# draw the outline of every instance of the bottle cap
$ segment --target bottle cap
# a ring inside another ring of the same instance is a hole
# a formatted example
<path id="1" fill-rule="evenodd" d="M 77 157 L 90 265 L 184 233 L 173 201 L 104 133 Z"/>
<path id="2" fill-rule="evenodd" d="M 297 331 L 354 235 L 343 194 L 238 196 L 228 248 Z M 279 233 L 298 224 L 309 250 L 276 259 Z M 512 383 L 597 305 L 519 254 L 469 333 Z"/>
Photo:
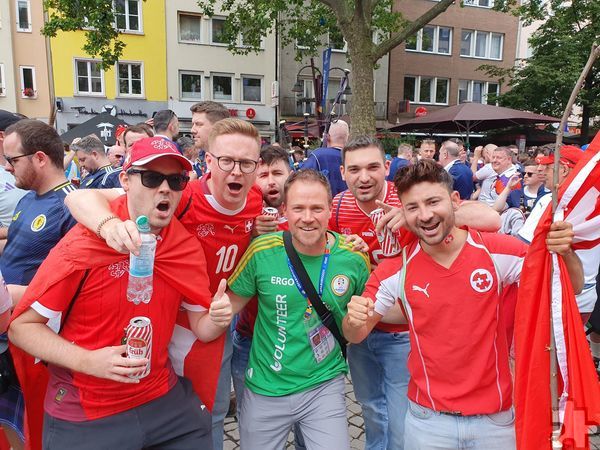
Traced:
<path id="1" fill-rule="evenodd" d="M 138 231 L 143 232 L 150 232 L 150 228 L 148 216 L 142 215 L 137 217 L 136 221 L 136 225 L 138 229 Z"/>

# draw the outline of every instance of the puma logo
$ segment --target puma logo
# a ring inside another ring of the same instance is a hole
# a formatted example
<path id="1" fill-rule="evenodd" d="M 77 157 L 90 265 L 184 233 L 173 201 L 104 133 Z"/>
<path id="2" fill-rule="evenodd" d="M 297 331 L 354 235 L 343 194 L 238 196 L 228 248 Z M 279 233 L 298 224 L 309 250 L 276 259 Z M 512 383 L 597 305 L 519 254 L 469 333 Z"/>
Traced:
<path id="1" fill-rule="evenodd" d="M 427 298 L 431 298 L 430 297 L 427 291 L 427 290 L 430 284 L 431 283 L 427 283 L 427 284 L 424 288 L 418 287 L 420 286 L 414 285 L 412 286 L 412 290 L 424 293 L 424 294 Z"/>
<path id="2" fill-rule="evenodd" d="M 235 229 L 238 225 L 233 226 L 233 227 L 229 225 L 224 225 L 224 229 L 230 230 L 233 235 Z"/>

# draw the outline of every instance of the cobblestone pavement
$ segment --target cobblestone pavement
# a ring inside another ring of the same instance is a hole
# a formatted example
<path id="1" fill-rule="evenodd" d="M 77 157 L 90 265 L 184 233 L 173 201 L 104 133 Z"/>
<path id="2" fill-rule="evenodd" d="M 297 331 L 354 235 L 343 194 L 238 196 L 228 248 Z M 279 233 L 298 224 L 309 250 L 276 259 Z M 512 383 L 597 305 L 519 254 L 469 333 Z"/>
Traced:
<path id="1" fill-rule="evenodd" d="M 347 377 L 346 382 L 346 397 L 348 424 L 352 450 L 363 450 L 365 445 L 364 423 L 362 418 L 360 406 L 356 400 L 351 382 Z M 224 450 L 235 450 L 239 449 L 239 435 L 237 423 L 235 418 L 226 418 L 225 423 L 225 431 Z M 600 450 L 600 433 L 590 437 L 591 441 L 590 450 Z M 292 442 L 293 434 L 290 435 L 286 449 L 294 449 Z"/>

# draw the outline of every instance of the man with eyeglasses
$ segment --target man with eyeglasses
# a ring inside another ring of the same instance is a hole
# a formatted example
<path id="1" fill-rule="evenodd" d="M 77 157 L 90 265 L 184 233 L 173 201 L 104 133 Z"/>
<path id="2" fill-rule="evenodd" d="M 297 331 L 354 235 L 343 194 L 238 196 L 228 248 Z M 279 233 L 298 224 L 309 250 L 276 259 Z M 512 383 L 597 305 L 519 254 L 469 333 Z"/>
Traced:
<path id="1" fill-rule="evenodd" d="M 11 342 L 33 356 L 47 362 L 49 374 L 44 411 L 43 447 L 50 450 L 74 448 L 88 450 L 114 448 L 130 450 L 145 448 L 177 449 L 188 448 L 211 448 L 211 420 L 186 379 L 178 379 L 169 360 L 168 347 L 178 314 L 184 314 L 195 337 L 209 342 L 229 327 L 231 307 L 221 285 L 218 296 L 211 301 L 202 247 L 173 216 L 189 178 L 190 163 L 177 150 L 173 143 L 157 137 L 139 140 L 133 147 L 120 175 L 121 184 L 126 193 L 111 204 L 111 216 L 100 225 L 98 231 L 110 221 L 147 216 L 152 233 L 159 237 L 154 263 L 154 293 L 148 304 L 137 305 L 127 300 L 127 256 L 112 249 L 81 226 L 77 226 L 50 254 L 34 279 L 10 327 Z M 124 330 L 137 315 L 149 318 L 152 326 L 152 338 L 147 355 L 141 358 L 126 357 L 127 346 L 123 344 Z M 61 333 L 55 333 L 46 324 L 62 320 Z"/>
<path id="2" fill-rule="evenodd" d="M 4 168 L 15 177 L 15 185 L 19 188 L 30 190 L 17 204 L 8 233 L 6 246 L 0 260 L 0 268 L 15 304 L 19 301 L 41 264 L 51 250 L 75 223 L 73 218 L 64 204 L 64 199 L 68 192 L 77 189 L 65 178 L 63 162 L 64 148 L 61 139 L 53 128 L 39 121 L 24 119 L 17 122 L 6 129 L 3 144 L 6 163 Z M 11 386 L 7 392 L 2 395 L 2 400 L 10 406 L 0 414 L 4 424 L 10 423 L 23 441 L 23 420 L 22 395 L 18 386 Z"/>
<path id="3" fill-rule="evenodd" d="M 107 153 L 108 160 L 112 167 L 116 169 L 122 167 L 124 161 L 125 153 L 125 149 L 116 143 L 114 146 L 110 147 Z"/>
<path id="4" fill-rule="evenodd" d="M 206 161 L 210 172 L 199 180 L 191 181 L 183 193 L 176 215 L 187 229 L 199 240 L 204 250 L 210 282 L 210 293 L 216 293 L 220 280 L 230 276 L 251 241 L 255 218 L 262 213 L 262 192 L 255 183 L 260 147 L 260 137 L 254 125 L 239 119 L 230 118 L 217 121 L 212 127 L 207 143 Z M 111 215 L 107 201 L 116 197 L 116 190 L 85 190 L 72 193 L 67 199 L 67 204 L 78 221 L 94 231 L 106 217 Z M 195 377 L 194 370 L 198 368 L 197 355 L 201 350 L 202 344 L 196 340 L 186 324 L 185 316 L 181 316 L 175 331 L 171 357 L 177 374 L 191 377 L 197 392 L 202 389 L 203 380 Z M 226 340 L 215 403 L 212 409 L 213 419 L 213 448 L 217 450 L 223 447 L 223 421 L 229 407 L 230 384 L 230 365 L 232 350 L 230 334 L 225 332 Z M 111 220 L 102 229 L 100 234 L 112 248 L 125 252 L 134 251 L 140 246 L 140 238 L 135 225 L 132 221 Z"/>

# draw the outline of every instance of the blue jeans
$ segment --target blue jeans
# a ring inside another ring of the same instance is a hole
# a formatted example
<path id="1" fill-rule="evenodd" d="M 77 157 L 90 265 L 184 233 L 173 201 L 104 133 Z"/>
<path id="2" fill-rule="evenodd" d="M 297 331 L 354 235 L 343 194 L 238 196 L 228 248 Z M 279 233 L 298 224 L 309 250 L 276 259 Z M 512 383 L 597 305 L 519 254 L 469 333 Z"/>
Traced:
<path id="1" fill-rule="evenodd" d="M 226 333 L 226 338 L 223 353 L 222 363 L 212 413 L 212 428 L 213 450 L 222 450 L 224 437 L 224 420 L 229 408 L 231 388 L 231 371 L 232 345 L 230 333 Z"/>
<path id="2" fill-rule="evenodd" d="M 245 374 L 249 359 L 252 341 L 252 339 L 240 334 L 235 328 L 232 332 L 233 355 L 231 361 L 231 371 L 237 403 L 237 413 L 239 423 L 242 404 L 245 387 Z M 303 437 L 299 426 L 296 423 L 293 428 L 294 434 L 295 450 L 304 450 L 306 449 Z"/>
<path id="3" fill-rule="evenodd" d="M 365 450 L 402 450 L 404 441 L 404 424 L 408 402 L 407 395 L 409 376 L 407 365 L 407 360 L 410 349 L 409 332 L 389 333 L 374 329 L 362 343 L 350 345 L 348 349 L 348 361 L 356 398 L 361 405 L 365 424 L 366 440 Z"/>
<path id="4" fill-rule="evenodd" d="M 495 414 L 468 416 L 456 416 L 443 414 L 417 404 L 411 401 L 409 405 L 409 410 L 406 416 L 404 450 L 453 450 L 458 449 L 481 450 L 514 450 L 516 447 L 514 425 L 514 412 L 512 408 Z"/>

